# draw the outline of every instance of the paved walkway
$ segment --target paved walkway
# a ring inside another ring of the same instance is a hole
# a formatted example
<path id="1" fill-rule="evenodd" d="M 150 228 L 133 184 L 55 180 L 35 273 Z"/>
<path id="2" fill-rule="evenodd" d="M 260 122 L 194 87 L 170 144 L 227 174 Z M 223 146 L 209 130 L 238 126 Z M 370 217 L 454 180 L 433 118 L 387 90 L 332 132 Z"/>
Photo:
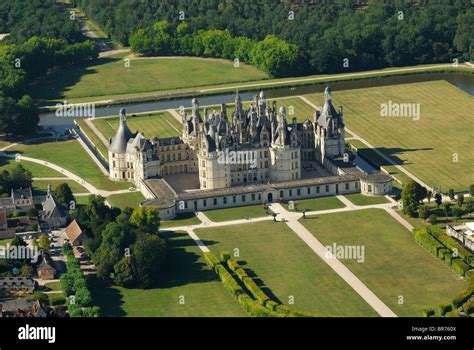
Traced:
<path id="1" fill-rule="evenodd" d="M 413 174 L 397 163 L 392 159 L 384 154 L 364 139 L 351 130 L 346 127 L 345 130 L 351 134 L 353 139 L 359 140 L 361 142 L 369 148 L 370 148 L 387 162 L 392 165 L 418 183 L 429 190 L 433 192 L 433 189 Z M 297 96 L 301 99 L 306 103 L 316 109 L 320 108 L 317 106 L 304 96 Z"/>
<path id="2" fill-rule="evenodd" d="M 301 216 L 301 214 L 286 211 L 279 203 L 272 203 L 269 206 L 272 211 L 280 213 L 284 213 L 286 219 L 285 222 L 296 234 L 303 241 L 348 284 L 382 317 L 397 317 L 397 315 L 387 306 L 361 281 L 342 263 L 328 251 L 324 245 L 308 230 L 298 221 Z"/>

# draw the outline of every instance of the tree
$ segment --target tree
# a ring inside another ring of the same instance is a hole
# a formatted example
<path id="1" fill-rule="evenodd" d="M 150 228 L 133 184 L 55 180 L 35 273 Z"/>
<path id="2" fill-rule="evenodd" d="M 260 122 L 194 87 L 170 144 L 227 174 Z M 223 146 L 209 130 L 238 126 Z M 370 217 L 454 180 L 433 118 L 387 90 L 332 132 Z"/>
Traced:
<path id="1" fill-rule="evenodd" d="M 442 194 L 438 192 L 434 195 L 436 205 L 437 205 L 438 210 L 439 208 L 442 203 Z"/>
<path id="2" fill-rule="evenodd" d="M 430 190 L 428 191 L 427 192 L 427 197 L 426 197 L 428 201 L 429 204 L 433 196 L 433 192 Z"/>
<path id="3" fill-rule="evenodd" d="M 65 204 L 69 204 L 71 201 L 75 201 L 75 198 L 72 191 L 70 187 L 67 183 L 60 183 L 55 189 L 53 194 L 56 199 L 61 203 Z"/>
<path id="4" fill-rule="evenodd" d="M 132 254 L 131 258 L 132 262 L 132 269 L 136 286 L 140 288 L 149 288 L 156 284 L 158 280 L 158 275 L 166 256 L 166 244 L 165 240 L 158 236 L 153 234 L 140 233 L 132 249 Z"/>
<path id="5" fill-rule="evenodd" d="M 114 272 L 115 280 L 114 280 L 117 285 L 122 286 L 128 288 L 133 287 L 136 283 L 133 272 L 133 268 L 130 257 L 123 257 L 114 267 Z"/>
<path id="6" fill-rule="evenodd" d="M 420 219 L 426 220 L 428 217 L 430 213 L 430 210 L 428 206 L 427 205 L 423 205 L 419 207 L 418 211 L 418 215 Z"/>
<path id="7" fill-rule="evenodd" d="M 463 210 L 459 207 L 458 206 L 454 206 L 451 210 L 452 215 L 455 217 L 456 221 L 460 219 L 463 215 L 464 214 Z"/>
<path id="8" fill-rule="evenodd" d="M 451 212 L 451 208 L 452 204 L 449 202 L 444 202 L 443 204 L 445 215 L 446 217 L 450 216 Z"/>
<path id="9" fill-rule="evenodd" d="M 154 233 L 158 232 L 160 221 L 159 213 L 157 209 L 152 207 L 137 207 L 133 212 L 130 217 L 130 223 L 144 232 L 150 233 Z"/>
<path id="10" fill-rule="evenodd" d="M 460 208 L 463 204 L 465 199 L 464 194 L 461 193 L 457 195 L 457 203 L 459 207 L 460 205 Z"/>
<path id="11" fill-rule="evenodd" d="M 423 194 L 421 189 L 422 187 L 416 182 L 411 180 L 402 188 L 401 198 L 403 206 L 403 212 L 413 217 L 416 216 L 419 204 L 419 199 Z"/>
<path id="12" fill-rule="evenodd" d="M 436 214 L 431 214 L 428 219 L 428 220 L 431 225 L 435 225 L 437 223 L 438 217 Z"/>
<path id="13" fill-rule="evenodd" d="M 455 194 L 454 189 L 449 189 L 448 194 L 449 198 L 452 200 L 454 200 L 455 196 Z"/>
<path id="14" fill-rule="evenodd" d="M 20 274 L 23 277 L 30 277 L 34 275 L 34 270 L 32 266 L 26 264 L 21 267 Z"/>
<path id="15" fill-rule="evenodd" d="M 474 198 L 472 197 L 468 197 L 465 204 L 465 209 L 468 214 L 469 212 L 469 216 L 474 210 Z"/>
<path id="16" fill-rule="evenodd" d="M 47 235 L 45 234 L 41 234 L 38 240 L 38 245 L 40 249 L 47 251 L 49 251 L 51 243 Z"/>

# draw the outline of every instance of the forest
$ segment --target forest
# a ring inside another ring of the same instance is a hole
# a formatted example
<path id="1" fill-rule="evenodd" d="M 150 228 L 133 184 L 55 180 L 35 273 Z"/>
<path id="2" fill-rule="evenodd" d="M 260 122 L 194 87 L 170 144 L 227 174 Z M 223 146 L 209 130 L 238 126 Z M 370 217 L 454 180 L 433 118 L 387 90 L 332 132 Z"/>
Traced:
<path id="1" fill-rule="evenodd" d="M 78 23 L 70 19 L 68 12 L 62 10 L 54 0 L 14 0 L 0 3 L 0 32 L 10 33 L 0 44 L 0 133 L 7 134 L 23 135 L 35 132 L 38 119 L 38 113 L 35 102 L 27 93 L 28 84 L 52 70 L 74 64 L 82 63 L 98 58 L 99 49 L 94 42 L 85 40 Z"/>
<path id="2" fill-rule="evenodd" d="M 291 54 L 297 48 L 298 58 L 288 60 L 291 65 L 286 69 L 286 75 L 299 75 L 373 69 L 391 66 L 402 66 L 444 62 L 450 62 L 455 58 L 468 61 L 474 57 L 474 12 L 469 0 L 381 1 L 342 1 L 304 0 L 299 1 L 247 0 L 228 1 L 206 0 L 148 0 L 138 1 L 116 0 L 74 0 L 77 4 L 113 38 L 125 45 L 133 43 L 133 38 L 151 32 L 156 24 L 164 20 L 168 22 L 172 32 L 176 32 L 182 22 L 186 22 L 186 33 L 205 31 L 207 36 L 214 34 L 212 40 L 225 47 L 230 38 L 244 37 L 260 43 L 270 34 L 292 46 Z M 180 51 L 184 54 L 195 54 L 192 50 Z M 247 55 L 254 46 L 250 45 Z M 178 49 L 173 54 L 181 53 Z"/>

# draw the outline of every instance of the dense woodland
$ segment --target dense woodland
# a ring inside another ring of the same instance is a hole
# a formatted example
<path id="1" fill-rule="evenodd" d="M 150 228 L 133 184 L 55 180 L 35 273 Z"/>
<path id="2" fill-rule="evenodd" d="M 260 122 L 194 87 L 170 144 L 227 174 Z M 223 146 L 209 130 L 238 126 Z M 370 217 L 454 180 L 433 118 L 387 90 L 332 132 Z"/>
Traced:
<path id="1" fill-rule="evenodd" d="M 299 58 L 296 64 L 292 59 L 285 75 L 338 72 L 371 69 L 389 66 L 400 66 L 442 62 L 450 62 L 455 58 L 466 60 L 474 58 L 474 13 L 469 0 L 419 1 L 330 1 L 306 0 L 298 1 L 251 0 L 229 1 L 207 0 L 147 0 L 139 1 L 117 0 L 74 0 L 77 4 L 113 38 L 128 46 L 139 29 L 150 32 L 156 23 L 165 20 L 170 24 L 172 32 L 176 32 L 179 24 L 186 21 L 186 33 L 195 33 L 201 30 L 228 30 L 228 36 L 216 31 L 214 40 L 225 46 L 232 37 L 245 37 L 257 42 L 264 40 L 267 35 L 274 35 L 290 44 L 297 45 Z M 345 57 L 349 60 L 349 67 L 343 65 Z M 193 49 L 185 51 L 180 53 L 193 54 Z M 290 10 L 294 12 L 294 19 L 290 20 Z M 249 45 L 247 52 L 252 51 L 253 45 Z M 180 48 L 171 53 L 179 54 Z M 144 54 L 155 53 L 144 50 Z M 357 6 L 359 2 L 367 6 Z M 247 59 L 251 64 L 256 62 Z"/>
<path id="2" fill-rule="evenodd" d="M 0 133 L 18 135 L 28 134 L 35 131 L 38 120 L 38 112 L 33 99 L 27 95 L 28 84 L 34 81 L 51 70 L 70 65 L 89 61 L 98 57 L 99 50 L 93 42 L 84 40 L 78 23 L 69 18 L 69 13 L 61 10 L 54 0 L 14 0 L 0 3 L 0 32 L 6 32 L 10 35 L 0 43 Z"/>

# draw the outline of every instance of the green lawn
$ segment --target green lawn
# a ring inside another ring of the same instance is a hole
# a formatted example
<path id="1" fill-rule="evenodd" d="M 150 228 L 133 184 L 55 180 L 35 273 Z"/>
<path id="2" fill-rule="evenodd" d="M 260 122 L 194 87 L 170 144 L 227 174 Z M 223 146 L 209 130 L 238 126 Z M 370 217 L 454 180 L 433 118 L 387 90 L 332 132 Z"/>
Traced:
<path id="1" fill-rule="evenodd" d="M 90 157 L 82 147 L 77 140 L 69 140 L 67 141 L 51 141 L 28 145 L 20 144 L 8 150 L 14 153 L 18 152 L 24 156 L 40 159 L 53 163 L 66 169 L 79 176 L 93 185 L 100 189 L 107 190 L 115 190 L 126 189 L 130 187 L 130 183 L 118 183 L 110 181 L 107 176 L 103 174 L 95 162 Z"/>
<path id="2" fill-rule="evenodd" d="M 298 237 L 286 224 L 280 222 L 262 221 L 262 222 L 228 226 L 221 228 L 197 229 L 196 233 L 213 253 L 217 255 L 223 250 L 228 250 L 233 253 L 238 248 L 240 261 L 251 275 L 256 275 L 264 285 L 264 290 L 275 300 L 288 304 L 290 296 L 294 297 L 294 307 L 300 309 L 316 312 L 324 315 L 339 316 L 376 316 L 375 311 Z"/>
<path id="3" fill-rule="evenodd" d="M 0 247 L 6 246 L 6 245 L 11 243 L 13 240 L 13 238 L 10 238 L 6 239 L 0 239 Z"/>
<path id="4" fill-rule="evenodd" d="M 151 116 L 138 116 L 134 117 L 128 116 L 127 120 L 127 124 L 132 132 L 141 131 L 148 139 L 156 136 L 163 138 L 176 136 L 180 136 L 182 131 L 182 125 L 172 115 L 167 112 L 162 112 L 164 113 L 155 114 Z M 92 121 L 94 124 L 106 139 L 108 139 L 114 135 L 119 125 L 119 117 L 112 117 L 110 118 L 98 118 Z"/>
<path id="5" fill-rule="evenodd" d="M 265 210 L 262 205 L 253 205 L 247 206 L 233 208 L 229 208 L 213 210 L 205 211 L 203 212 L 211 221 L 218 222 L 228 221 L 233 220 L 244 219 L 249 217 L 252 218 L 262 217 L 267 215 Z"/>
<path id="6" fill-rule="evenodd" d="M 313 198 L 309 199 L 305 199 L 294 201 L 297 203 L 296 207 L 297 211 L 301 211 L 305 209 L 312 211 L 327 210 L 331 209 L 344 208 L 345 206 L 336 196 L 330 196 L 332 197 Z M 289 203 L 282 203 L 283 207 L 289 211 Z"/>
<path id="7" fill-rule="evenodd" d="M 201 224 L 201 222 L 196 216 L 194 213 L 184 213 L 182 214 L 178 214 L 176 218 L 171 220 L 162 220 L 160 226 L 161 229 L 164 229 L 174 227 L 183 226 L 196 225 Z"/>
<path id="8" fill-rule="evenodd" d="M 33 190 L 34 194 L 46 194 L 47 192 L 48 185 L 50 184 L 53 191 L 59 185 L 63 183 L 67 183 L 73 192 L 74 193 L 85 193 L 89 192 L 82 186 L 76 182 L 72 180 L 68 180 L 64 179 L 66 180 L 34 180 L 33 183 Z"/>
<path id="9" fill-rule="evenodd" d="M 0 158 L 0 171 L 6 170 L 10 171 L 13 168 L 20 164 L 26 169 L 30 171 L 34 177 L 64 177 L 64 175 L 54 170 L 42 165 L 23 160 L 17 163 L 15 160 L 6 158 Z"/>
<path id="10" fill-rule="evenodd" d="M 139 203 L 145 199 L 141 192 L 137 191 L 128 193 L 120 194 L 116 194 L 108 196 L 107 199 L 108 202 L 111 206 L 116 207 L 123 209 L 127 207 L 133 208 L 137 208 L 139 205 Z"/>
<path id="11" fill-rule="evenodd" d="M 130 68 L 125 67 L 124 59 L 128 54 L 120 54 L 115 56 L 105 57 L 88 66 L 81 66 L 71 67 L 66 74 L 59 72 L 50 75 L 31 87 L 31 94 L 34 98 L 53 101 L 61 101 L 65 99 L 72 102 L 76 99 L 87 97 L 100 97 L 109 98 L 124 94 L 143 93 L 220 84 L 227 83 L 254 81 L 268 78 L 267 74 L 249 65 L 242 64 L 236 69 L 232 60 L 209 59 L 184 57 L 130 58 Z"/>
<path id="12" fill-rule="evenodd" d="M 332 96 L 335 106 L 343 105 L 345 112 L 344 119 L 347 127 L 365 139 L 375 147 L 431 186 L 440 185 L 445 193 L 450 187 L 457 191 L 467 190 L 470 184 L 474 184 L 474 153 L 472 149 L 473 134 L 472 129 L 472 110 L 474 110 L 474 101 L 473 97 L 445 81 L 429 82 L 340 91 L 334 91 Z M 381 117 L 381 104 L 388 104 L 390 100 L 394 103 L 416 103 L 420 105 L 420 120 L 406 117 Z M 323 100 L 323 94 L 307 95 L 313 102 L 319 105 Z"/>
<path id="13" fill-rule="evenodd" d="M 367 205 L 382 204 L 391 202 L 385 197 L 383 196 L 367 196 L 357 193 L 356 194 L 352 194 L 346 195 L 344 196 L 348 199 L 355 205 L 362 206 Z"/>
<path id="14" fill-rule="evenodd" d="M 355 147 L 356 147 L 358 154 L 364 159 L 369 161 L 369 163 L 377 169 L 381 168 L 385 170 L 393 177 L 399 181 L 403 184 L 405 184 L 412 179 L 400 170 L 394 165 L 388 165 L 386 161 L 378 154 L 373 149 L 369 148 L 363 144 L 360 140 L 355 139 L 346 141 Z"/>
<path id="15" fill-rule="evenodd" d="M 411 233 L 382 209 L 368 209 L 341 213 L 325 214 L 309 219 L 301 221 L 323 244 L 332 246 L 333 242 L 340 246 L 363 246 L 365 251 L 365 259 L 361 264 L 353 259 L 341 260 L 356 276 L 399 316 L 421 316 L 422 310 L 429 307 L 436 307 L 442 303 L 448 303 L 465 288 L 465 283 L 441 261 L 416 243 Z M 403 304 L 398 304 L 400 295 L 403 299 Z"/>
<path id="16" fill-rule="evenodd" d="M 60 282 L 48 282 L 43 285 L 49 289 L 49 290 L 54 291 L 59 291 L 61 290 L 60 286 Z"/>
<path id="17" fill-rule="evenodd" d="M 101 316 L 169 317 L 230 317 L 247 316 L 246 312 L 241 308 L 239 304 L 225 287 L 214 272 L 208 268 L 199 249 L 188 235 L 184 233 L 170 233 L 168 242 L 170 249 L 167 264 L 164 268 L 165 274 L 161 277 L 157 287 L 145 290 L 103 286 L 98 280 L 92 280 L 92 291 L 93 303 L 101 308 Z M 184 296 L 184 305 L 179 304 L 180 296 Z"/>

